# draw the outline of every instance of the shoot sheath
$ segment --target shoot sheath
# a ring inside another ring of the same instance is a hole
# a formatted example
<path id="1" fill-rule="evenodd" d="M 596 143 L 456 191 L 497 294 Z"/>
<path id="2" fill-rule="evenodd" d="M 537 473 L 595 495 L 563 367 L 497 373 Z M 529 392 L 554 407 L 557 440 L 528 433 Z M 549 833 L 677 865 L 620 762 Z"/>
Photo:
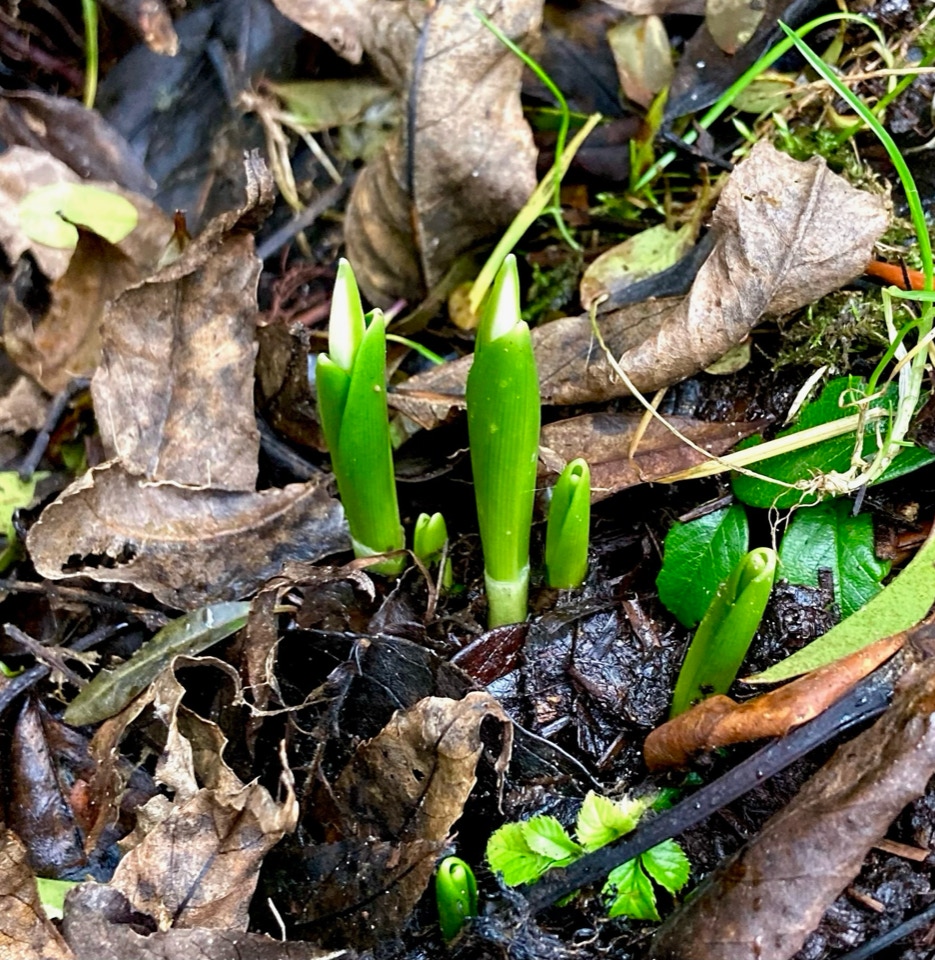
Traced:
<path id="1" fill-rule="evenodd" d="M 590 471 L 586 461 L 580 458 L 568 462 L 553 489 L 548 515 L 545 552 L 547 580 L 550 587 L 568 589 L 580 586 L 587 572 L 587 555 L 589 539 L 590 509 Z"/>

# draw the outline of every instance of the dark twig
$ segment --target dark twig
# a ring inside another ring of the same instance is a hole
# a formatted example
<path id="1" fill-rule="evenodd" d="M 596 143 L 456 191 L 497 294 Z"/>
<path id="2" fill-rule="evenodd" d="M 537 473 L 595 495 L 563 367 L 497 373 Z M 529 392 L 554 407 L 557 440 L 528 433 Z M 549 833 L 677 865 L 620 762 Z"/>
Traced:
<path id="1" fill-rule="evenodd" d="M 902 658 L 895 657 L 856 686 L 821 715 L 760 750 L 715 781 L 699 790 L 657 817 L 642 824 L 631 834 L 584 857 L 567 867 L 550 871 L 546 878 L 523 891 L 534 914 L 582 887 L 603 879 L 614 868 L 633 859 L 654 846 L 700 823 L 723 807 L 761 784 L 812 750 L 848 729 L 883 712 L 891 700 L 897 664 Z"/>
<path id="2" fill-rule="evenodd" d="M 35 472 L 47 449 L 52 434 L 69 405 L 78 394 L 90 386 L 90 378 L 74 378 L 66 388 L 55 396 L 49 408 L 44 424 L 37 434 L 29 451 L 22 463 L 18 471 L 20 478 L 24 481 L 28 480 Z"/>
<path id="3" fill-rule="evenodd" d="M 922 912 L 898 925 L 891 930 L 843 956 L 839 960 L 867 960 L 886 948 L 910 935 L 910 934 L 935 922 L 935 904 L 932 904 Z"/>

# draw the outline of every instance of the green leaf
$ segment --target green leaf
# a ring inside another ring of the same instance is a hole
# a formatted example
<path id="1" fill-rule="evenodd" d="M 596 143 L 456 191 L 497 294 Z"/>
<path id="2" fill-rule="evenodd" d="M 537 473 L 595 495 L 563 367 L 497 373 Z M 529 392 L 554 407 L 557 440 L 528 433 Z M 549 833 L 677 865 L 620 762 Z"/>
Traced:
<path id="1" fill-rule="evenodd" d="M 126 238 L 137 225 L 138 213 L 133 204 L 120 195 L 102 188 L 80 183 L 57 183 L 38 188 L 25 196 L 18 206 L 20 226 L 30 239 L 50 247 L 70 249 L 76 246 L 79 235 L 73 223 L 84 227 L 114 244 Z"/>
<path id="2" fill-rule="evenodd" d="M 554 859 L 535 853 L 529 846 L 525 838 L 524 823 L 516 822 L 503 825 L 492 834 L 487 843 L 486 856 L 492 870 L 502 875 L 503 882 L 509 886 L 514 886 L 532 883 L 554 864 Z"/>
<path id="3" fill-rule="evenodd" d="M 853 434 L 844 434 L 753 465 L 757 473 L 790 484 L 809 478 L 819 473 L 846 472 L 851 464 L 855 441 Z M 778 437 L 788 436 L 809 428 L 832 422 L 857 412 L 857 408 L 846 403 L 863 395 L 866 383 L 858 377 L 844 377 L 829 381 L 816 400 L 804 406 L 798 420 L 792 427 L 779 432 Z M 741 501 L 755 507 L 785 509 L 801 504 L 816 504 L 822 497 L 818 494 L 807 494 L 802 491 L 783 489 L 767 481 L 735 473 L 732 479 L 733 493 Z M 901 452 L 892 465 L 876 482 L 884 482 L 935 460 L 935 456 L 920 448 L 908 447 Z M 877 448 L 876 425 L 870 424 L 862 446 L 862 456 L 869 458 Z M 895 406 L 897 395 L 895 383 L 885 396 L 870 403 L 870 407 Z M 744 449 L 761 443 L 763 439 L 756 437 L 741 442 L 735 449 Z"/>
<path id="4" fill-rule="evenodd" d="M 935 602 L 935 535 L 931 535 L 912 560 L 899 575 L 854 614 L 796 653 L 749 680 L 758 683 L 772 683 L 794 677 L 833 662 L 878 640 L 910 628 L 922 620 Z"/>
<path id="5" fill-rule="evenodd" d="M 576 821 L 576 833 L 579 841 L 589 852 L 605 845 L 632 831 L 651 802 L 651 796 L 638 800 L 626 799 L 616 802 L 593 791 L 589 791 L 584 800 Z"/>
<path id="6" fill-rule="evenodd" d="M 6 545 L 0 554 L 0 572 L 6 569 L 17 557 L 19 550 L 16 532 L 13 522 L 13 514 L 19 509 L 28 507 L 33 501 L 36 483 L 49 475 L 44 472 L 34 474 L 24 482 L 16 471 L 2 471 L 0 475 L 0 533 L 6 538 Z"/>
<path id="7" fill-rule="evenodd" d="M 870 514 L 852 515 L 851 501 L 838 499 L 796 512 L 783 538 L 779 552 L 781 576 L 790 583 L 817 587 L 819 569 L 829 569 L 833 577 L 835 596 L 843 619 L 854 613 L 881 590 L 881 581 L 889 571 L 891 564 L 875 556 L 873 523 Z"/>
<path id="8" fill-rule="evenodd" d="M 609 874 L 607 883 L 604 888 L 604 893 L 612 893 L 616 896 L 608 911 L 609 917 L 624 916 L 639 920 L 660 921 L 656 903 L 656 896 L 650 880 L 644 872 L 638 858 L 627 862 L 616 868 Z"/>
<path id="9" fill-rule="evenodd" d="M 590 517 L 590 470 L 586 461 L 580 457 L 567 463 L 553 489 L 548 511 L 545 554 L 546 559 L 547 581 L 550 587 L 561 589 L 569 589 L 581 586 L 587 571 Z"/>
<path id="10" fill-rule="evenodd" d="M 114 669 L 101 671 L 81 690 L 65 711 L 65 722 L 75 725 L 95 723 L 115 715 L 126 706 L 152 682 L 175 656 L 195 656 L 239 630 L 246 622 L 252 604 L 245 602 L 221 602 L 207 606 L 174 620 L 161 629 L 127 661 Z"/>
<path id="11" fill-rule="evenodd" d="M 693 627 L 702 619 L 719 585 L 727 579 L 748 549 L 748 528 L 746 514 L 742 506 L 734 505 L 729 508 L 719 510 L 687 523 L 675 523 L 665 538 L 663 563 L 656 582 L 661 601 L 684 626 Z"/>
<path id="12" fill-rule="evenodd" d="M 50 919 L 62 919 L 65 898 L 70 889 L 78 885 L 78 881 L 71 881 L 41 878 L 36 877 L 39 899 L 46 915 Z"/>
<path id="13" fill-rule="evenodd" d="M 690 871 L 690 863 L 682 848 L 676 841 L 669 839 L 643 853 L 640 857 L 641 865 L 654 880 L 671 894 L 678 892 L 688 880 Z"/>
<path id="14" fill-rule="evenodd" d="M 535 853 L 548 858 L 555 863 L 560 863 L 569 859 L 579 857 L 583 851 L 581 847 L 570 838 L 561 823 L 554 817 L 546 815 L 540 815 L 523 822 L 523 834 L 528 847 Z"/>

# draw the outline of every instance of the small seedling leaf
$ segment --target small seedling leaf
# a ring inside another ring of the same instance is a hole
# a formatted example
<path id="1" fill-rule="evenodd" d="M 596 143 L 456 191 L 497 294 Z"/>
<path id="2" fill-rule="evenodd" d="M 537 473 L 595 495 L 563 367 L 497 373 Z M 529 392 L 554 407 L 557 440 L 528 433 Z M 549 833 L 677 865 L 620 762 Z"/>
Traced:
<path id="1" fill-rule="evenodd" d="M 523 834 L 527 844 L 532 851 L 557 863 L 581 855 L 582 848 L 570 838 L 562 825 L 555 817 L 543 815 L 534 817 L 523 823 Z"/>
<path id="2" fill-rule="evenodd" d="M 208 606 L 176 619 L 160 630 L 127 661 L 114 669 L 101 671 L 81 690 L 65 711 L 65 722 L 75 725 L 95 723 L 115 715 L 148 686 L 175 656 L 195 656 L 237 631 L 245 624 L 251 606 L 249 602 L 223 602 Z"/>
<path id="3" fill-rule="evenodd" d="M 935 601 L 935 536 L 930 536 L 904 570 L 882 590 L 855 613 L 820 637 L 788 658 L 750 679 L 757 683 L 772 683 L 794 677 L 830 663 L 886 637 L 892 636 L 917 624 L 929 611 Z"/>
<path id="4" fill-rule="evenodd" d="M 495 831 L 487 841 L 486 856 L 492 870 L 501 874 L 505 885 L 514 886 L 531 883 L 540 877 L 555 862 L 551 858 L 535 853 L 527 843 L 522 822 L 506 823 Z"/>
<path id="5" fill-rule="evenodd" d="M 684 886 L 688 879 L 690 871 L 690 862 L 681 847 L 676 841 L 669 839 L 652 848 L 641 855 L 640 861 L 644 869 L 656 882 L 670 893 L 674 894 Z"/>
<path id="6" fill-rule="evenodd" d="M 616 868 L 609 874 L 607 883 L 604 888 L 604 893 L 614 893 L 615 898 L 608 912 L 609 917 L 626 916 L 639 920 L 660 921 L 656 903 L 655 893 L 649 878 L 643 870 L 638 858 L 627 862 Z"/>
<path id="7" fill-rule="evenodd" d="M 851 515 L 852 505 L 848 500 L 834 500 L 797 513 L 784 536 L 780 548 L 780 576 L 791 583 L 818 587 L 819 569 L 828 569 L 832 574 L 836 599 L 843 618 L 849 617 L 881 590 L 881 581 L 889 571 L 891 564 L 875 556 L 873 522 L 869 514 Z"/>
<path id="8" fill-rule="evenodd" d="M 78 885 L 78 881 L 57 880 L 37 877 L 36 882 L 40 902 L 48 919 L 62 919 L 64 914 L 64 904 L 67 893 L 74 887 Z"/>
<path id="9" fill-rule="evenodd" d="M 0 573 L 18 556 L 17 537 L 13 522 L 13 515 L 18 509 L 28 507 L 34 498 L 36 482 L 47 477 L 48 473 L 38 473 L 26 480 L 22 480 L 17 472 L 13 471 L 0 472 L 0 533 L 6 540 L 5 546 L 0 553 Z"/>
<path id="10" fill-rule="evenodd" d="M 604 796 L 589 791 L 584 800 L 576 821 L 576 833 L 579 841 L 587 851 L 595 850 L 615 840 L 634 829 L 640 818 L 647 808 L 648 800 L 634 800 L 626 799 L 616 802 Z"/>
<path id="11" fill-rule="evenodd" d="M 71 249 L 77 245 L 78 235 L 75 224 L 84 227 L 113 244 L 119 243 L 137 226 L 138 213 L 133 204 L 119 194 L 87 184 L 57 183 L 38 188 L 25 196 L 18 206 L 19 221 L 24 233 L 32 240 L 54 248 Z"/>
<path id="12" fill-rule="evenodd" d="M 748 549 L 748 526 L 744 509 L 737 504 L 729 508 L 716 511 L 687 523 L 675 523 L 666 537 L 663 564 L 656 582 L 661 602 L 687 627 L 695 627 L 704 615 L 719 585 L 726 580 Z"/>

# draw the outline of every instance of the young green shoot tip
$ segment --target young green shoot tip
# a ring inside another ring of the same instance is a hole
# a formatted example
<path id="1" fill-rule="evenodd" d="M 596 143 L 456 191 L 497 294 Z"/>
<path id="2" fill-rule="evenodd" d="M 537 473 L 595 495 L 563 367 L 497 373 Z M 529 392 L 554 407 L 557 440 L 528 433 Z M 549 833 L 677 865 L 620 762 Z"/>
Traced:
<path id="1" fill-rule="evenodd" d="M 403 550 L 404 537 L 398 511 L 385 385 L 386 341 L 385 321 L 380 311 L 373 311 L 368 326 L 353 271 L 347 261 L 340 260 L 330 314 L 328 353 L 318 357 L 317 374 L 319 412 L 356 557 L 366 557 Z M 400 555 L 374 564 L 371 569 L 391 576 L 400 573 L 405 559 Z"/>
<path id="2" fill-rule="evenodd" d="M 540 424 L 540 407 L 538 379 L 528 325 L 520 319 L 519 280 L 515 257 L 510 255 L 501 267 L 485 307 L 477 334 L 473 363 L 467 379 L 466 396 L 469 439 L 478 516 L 485 566 L 485 582 L 488 600 L 488 626 L 493 627 L 526 619 L 529 573 L 529 544 L 535 488 Z"/>
<path id="3" fill-rule="evenodd" d="M 670 717 L 678 716 L 699 700 L 712 694 L 725 694 L 735 679 L 763 616 L 775 579 L 777 560 L 776 552 L 768 548 L 757 548 L 745 554 L 728 578 L 718 588 L 690 644 L 675 687 Z"/>
<path id="4" fill-rule="evenodd" d="M 448 538 L 447 528 L 443 515 L 438 512 L 431 515 L 423 512 L 417 517 L 413 535 L 413 552 L 428 568 L 441 561 Z M 451 561 L 445 556 L 441 579 L 441 587 L 446 590 L 452 586 L 453 580 Z"/>
<path id="5" fill-rule="evenodd" d="M 550 587 L 562 589 L 576 588 L 584 581 L 587 570 L 590 516 L 590 472 L 587 462 L 580 457 L 567 463 L 553 489 L 548 512 L 545 553 L 547 582 Z"/>
<path id="6" fill-rule="evenodd" d="M 478 896 L 475 876 L 470 866 L 458 857 L 447 857 L 439 864 L 436 875 L 436 899 L 440 929 L 446 942 L 453 940 L 461 930 L 466 920 L 478 914 Z"/>

